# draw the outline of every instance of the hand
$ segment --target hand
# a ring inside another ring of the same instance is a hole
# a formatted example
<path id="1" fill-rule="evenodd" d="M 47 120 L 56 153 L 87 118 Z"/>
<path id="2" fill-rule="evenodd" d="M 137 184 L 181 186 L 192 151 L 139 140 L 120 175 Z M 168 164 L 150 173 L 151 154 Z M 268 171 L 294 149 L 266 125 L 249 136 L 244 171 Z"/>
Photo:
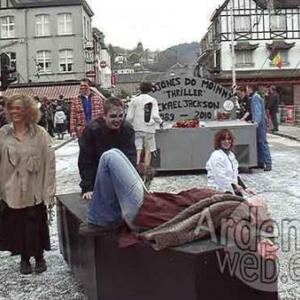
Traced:
<path id="1" fill-rule="evenodd" d="M 274 260 L 278 258 L 278 246 L 273 243 L 270 239 L 264 239 L 258 243 L 257 247 L 259 255 L 263 258 L 266 259 Z"/>
<path id="2" fill-rule="evenodd" d="M 83 200 L 91 200 L 93 193 L 94 192 L 87 192 L 83 194 L 82 197 Z"/>
<path id="3" fill-rule="evenodd" d="M 53 208 L 55 204 L 55 198 L 56 200 L 55 196 L 47 205 L 46 203 L 46 207 L 48 211 L 52 209 Z"/>
<path id="4" fill-rule="evenodd" d="M 74 131 L 73 133 L 72 131 L 71 136 L 73 139 L 77 138 L 77 135 Z"/>
<path id="5" fill-rule="evenodd" d="M 256 128 L 260 125 L 256 122 L 253 123 Z"/>

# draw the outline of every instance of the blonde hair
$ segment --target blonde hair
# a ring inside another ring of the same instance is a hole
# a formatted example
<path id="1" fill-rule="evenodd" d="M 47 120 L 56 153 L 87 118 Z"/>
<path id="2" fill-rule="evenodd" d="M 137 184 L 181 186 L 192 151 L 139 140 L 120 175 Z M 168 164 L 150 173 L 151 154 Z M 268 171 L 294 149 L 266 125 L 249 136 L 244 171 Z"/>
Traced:
<path id="1" fill-rule="evenodd" d="M 40 120 L 41 114 L 36 102 L 33 98 L 27 95 L 23 94 L 14 94 L 14 95 L 5 100 L 5 107 L 6 117 L 9 123 L 10 121 L 11 123 L 12 119 L 9 111 L 12 104 L 16 101 L 20 101 L 22 105 L 24 110 L 24 114 L 25 124 L 29 124 L 36 123 Z"/>

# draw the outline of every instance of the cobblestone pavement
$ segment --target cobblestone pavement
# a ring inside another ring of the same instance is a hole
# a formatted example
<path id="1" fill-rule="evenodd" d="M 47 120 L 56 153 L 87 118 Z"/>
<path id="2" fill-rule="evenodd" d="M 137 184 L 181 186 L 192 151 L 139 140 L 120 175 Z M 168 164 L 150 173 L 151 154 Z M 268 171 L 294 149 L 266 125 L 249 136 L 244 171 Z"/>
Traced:
<path id="1" fill-rule="evenodd" d="M 55 215 L 51 227 L 51 240 L 52 250 L 46 253 L 46 259 L 48 263 L 48 269 L 44 274 L 23 276 L 19 275 L 19 258 L 10 256 L 8 252 L 0 252 L 0 300 L 38 299 L 65 300 L 71 299 L 82 300 L 86 299 L 80 284 L 73 275 L 60 254 L 57 233 L 56 217 Z M 269 139 L 273 160 L 273 171 L 265 172 L 257 170 L 250 174 L 241 174 L 247 184 L 255 189 L 266 199 L 273 217 L 280 225 L 284 219 L 293 219 L 298 220 L 300 208 L 300 194 L 299 185 L 300 173 L 299 169 L 300 161 L 300 143 L 270 134 Z M 296 249 L 294 235 L 289 241 L 285 238 L 289 236 L 289 229 L 279 226 L 280 237 L 279 242 L 282 249 L 280 253 L 279 286 L 281 299 L 300 299 L 300 285 L 298 280 L 300 276 L 300 267 L 294 264 L 296 258 L 300 258 L 299 252 L 300 244 Z M 56 151 L 57 161 L 57 194 L 75 192 L 79 191 L 79 178 L 77 169 L 78 141 L 73 141 Z M 151 190 L 175 192 L 194 187 L 204 186 L 206 182 L 206 174 L 156 177 L 152 185 Z M 297 223 L 295 228 L 299 231 L 300 227 Z M 286 246 L 291 246 L 288 250 Z"/>

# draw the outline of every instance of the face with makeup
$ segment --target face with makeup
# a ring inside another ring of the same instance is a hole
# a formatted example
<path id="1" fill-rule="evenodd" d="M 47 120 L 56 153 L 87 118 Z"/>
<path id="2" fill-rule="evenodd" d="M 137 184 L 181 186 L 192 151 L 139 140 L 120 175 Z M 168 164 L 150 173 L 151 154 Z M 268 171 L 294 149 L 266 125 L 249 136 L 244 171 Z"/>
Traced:
<path id="1" fill-rule="evenodd" d="M 105 117 L 103 117 L 108 128 L 112 130 L 116 130 L 119 129 L 124 121 L 125 115 L 124 109 L 122 107 L 118 107 L 117 106 L 110 108 L 104 116 Z"/>

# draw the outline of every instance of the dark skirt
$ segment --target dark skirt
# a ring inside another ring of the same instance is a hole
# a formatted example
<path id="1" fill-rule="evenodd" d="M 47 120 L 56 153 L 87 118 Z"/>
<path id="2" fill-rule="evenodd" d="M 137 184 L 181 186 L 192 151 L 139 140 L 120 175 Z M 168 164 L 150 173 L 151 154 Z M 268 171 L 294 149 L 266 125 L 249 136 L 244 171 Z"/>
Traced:
<path id="1" fill-rule="evenodd" d="M 63 123 L 61 124 L 56 124 L 56 129 L 57 133 L 61 134 L 64 133 L 65 129 L 65 124 Z"/>
<path id="2" fill-rule="evenodd" d="M 19 209 L 12 209 L 1 199 L 0 206 L 0 250 L 5 251 L 10 251 L 14 255 L 21 254 L 25 256 L 38 256 L 42 254 L 44 250 L 50 250 L 50 242 L 49 229 L 47 221 L 47 214 L 46 207 L 43 203 L 30 207 Z"/>

